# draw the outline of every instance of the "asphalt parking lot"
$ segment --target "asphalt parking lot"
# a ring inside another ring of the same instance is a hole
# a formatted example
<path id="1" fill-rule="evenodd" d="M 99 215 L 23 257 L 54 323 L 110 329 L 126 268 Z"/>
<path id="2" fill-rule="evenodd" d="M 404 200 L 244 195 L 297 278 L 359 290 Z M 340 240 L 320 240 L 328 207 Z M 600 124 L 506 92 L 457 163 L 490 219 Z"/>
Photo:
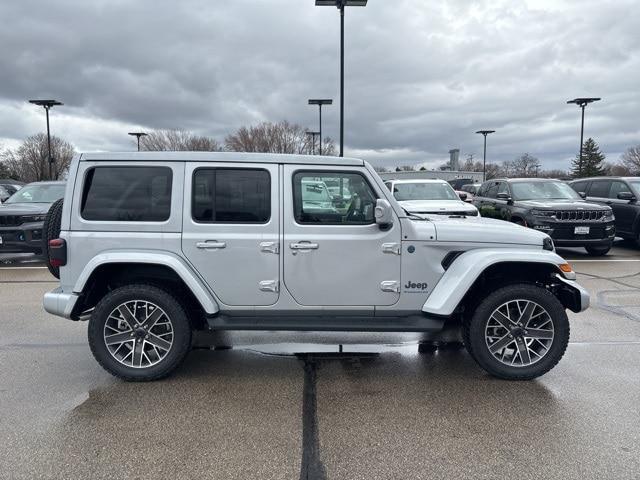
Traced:
<path id="1" fill-rule="evenodd" d="M 571 344 L 561 364 L 545 376 L 532 382 L 505 382 L 488 377 L 463 350 L 445 350 L 423 355 L 417 353 L 418 335 L 281 333 L 275 332 L 229 333 L 212 338 L 216 345 L 234 348 L 195 349 L 177 373 L 164 381 L 143 384 L 121 383 L 102 370 L 92 357 L 86 342 L 86 325 L 53 317 L 41 310 L 42 294 L 56 285 L 37 258 L 0 256 L 0 479 L 122 478 L 399 479 L 409 478 L 640 479 L 640 250 L 621 241 L 607 257 L 593 259 L 574 249 L 558 252 L 571 260 L 581 282 L 592 294 L 592 308 L 582 315 L 569 314 L 572 324 Z"/>

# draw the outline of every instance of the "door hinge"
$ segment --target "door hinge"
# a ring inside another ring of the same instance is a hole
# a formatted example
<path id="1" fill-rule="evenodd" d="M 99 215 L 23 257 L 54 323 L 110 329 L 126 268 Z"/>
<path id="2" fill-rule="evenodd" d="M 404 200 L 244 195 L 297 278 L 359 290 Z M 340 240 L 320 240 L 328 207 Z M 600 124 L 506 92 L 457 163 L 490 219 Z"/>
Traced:
<path id="1" fill-rule="evenodd" d="M 399 255 L 401 254 L 401 249 L 400 244 L 396 243 L 383 243 L 382 245 L 382 249 L 383 253 L 389 253 Z"/>
<path id="2" fill-rule="evenodd" d="M 259 290 L 269 292 L 273 292 L 278 293 L 279 291 L 279 281 L 277 280 L 264 280 L 259 282 Z"/>
<path id="3" fill-rule="evenodd" d="M 268 241 L 266 242 L 262 242 L 259 244 L 261 253 L 262 252 L 264 252 L 278 254 L 279 252 L 279 242 L 272 241 Z"/>
<path id="4" fill-rule="evenodd" d="M 399 293 L 400 291 L 400 282 L 391 280 L 389 281 L 383 281 L 380 283 L 380 287 L 382 291 L 386 292 L 390 292 Z"/>

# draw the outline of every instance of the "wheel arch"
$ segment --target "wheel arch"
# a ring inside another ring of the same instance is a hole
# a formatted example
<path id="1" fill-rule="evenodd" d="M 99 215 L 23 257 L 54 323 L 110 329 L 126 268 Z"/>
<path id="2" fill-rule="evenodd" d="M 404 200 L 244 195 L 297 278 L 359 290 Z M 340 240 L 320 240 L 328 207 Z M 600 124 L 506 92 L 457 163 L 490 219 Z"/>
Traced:
<path id="1" fill-rule="evenodd" d="M 212 315 L 219 312 L 219 306 L 214 296 L 208 289 L 204 283 L 182 259 L 170 253 L 142 252 L 111 252 L 101 254 L 93 258 L 85 267 L 79 276 L 73 289 L 74 293 L 79 294 L 82 300 L 75 308 L 76 314 L 94 307 L 97 302 L 107 291 L 120 286 L 138 283 L 149 284 L 170 289 L 189 309 L 195 309 L 205 315 Z"/>
<path id="2" fill-rule="evenodd" d="M 494 289 L 509 283 L 520 283 L 524 282 L 533 283 L 544 281 L 549 282 L 554 279 L 554 275 L 562 275 L 558 265 L 566 263 L 562 258 L 553 252 L 541 250 L 485 249 L 478 249 L 469 251 L 459 256 L 446 271 L 427 299 L 423 306 L 422 311 L 428 314 L 443 316 L 450 316 L 466 307 L 470 307 L 489 288 Z"/>

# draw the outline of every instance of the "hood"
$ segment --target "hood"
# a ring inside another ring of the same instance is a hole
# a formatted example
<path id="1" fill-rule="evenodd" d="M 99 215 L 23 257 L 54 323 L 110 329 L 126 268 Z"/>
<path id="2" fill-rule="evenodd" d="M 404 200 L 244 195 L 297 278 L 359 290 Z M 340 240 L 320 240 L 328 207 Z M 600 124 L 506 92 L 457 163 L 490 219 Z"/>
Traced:
<path id="1" fill-rule="evenodd" d="M 453 212 L 467 211 L 476 213 L 477 209 L 473 206 L 461 200 L 407 200 L 397 202 L 409 212 L 416 213 L 424 213 L 445 214 Z"/>
<path id="2" fill-rule="evenodd" d="M 461 217 L 452 218 L 444 216 L 432 215 L 427 222 L 414 221 L 410 222 L 415 226 L 410 234 L 413 238 L 407 240 L 428 240 L 428 236 L 422 237 L 428 233 L 427 225 L 435 227 L 436 240 L 442 242 L 469 243 L 481 243 L 500 244 L 508 246 L 519 245 L 543 246 L 543 240 L 549 236 L 544 233 L 501 220 L 478 217 Z"/>
<path id="3" fill-rule="evenodd" d="M 557 200 L 550 199 L 548 200 L 533 200 L 515 201 L 515 205 L 518 206 L 528 208 L 535 208 L 557 210 L 608 210 L 609 207 L 593 203 L 590 203 L 583 200 L 565 200 L 567 199 Z"/>
<path id="4" fill-rule="evenodd" d="M 0 216 L 11 215 L 19 215 L 42 214 L 46 214 L 50 208 L 51 204 L 47 203 L 14 203 L 10 204 L 0 204 Z"/>

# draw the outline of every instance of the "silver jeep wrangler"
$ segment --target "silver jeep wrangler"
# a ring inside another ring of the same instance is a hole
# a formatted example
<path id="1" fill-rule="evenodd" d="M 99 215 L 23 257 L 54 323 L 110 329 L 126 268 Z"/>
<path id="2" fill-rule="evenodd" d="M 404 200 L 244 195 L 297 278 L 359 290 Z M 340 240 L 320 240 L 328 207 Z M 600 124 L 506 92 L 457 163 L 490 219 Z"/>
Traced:
<path id="1" fill-rule="evenodd" d="M 571 268 L 556 252 L 548 235 L 505 222 L 474 217 L 417 216 L 404 211 L 369 164 L 357 159 L 289 155 L 227 153 L 145 152 L 81 154 L 72 161 L 64 199 L 51 206 L 45 223 L 46 249 L 50 270 L 60 278 L 60 286 L 44 296 L 44 308 L 49 313 L 74 320 L 89 320 L 88 339 L 95 358 L 110 373 L 127 380 L 153 380 L 169 375 L 190 351 L 193 330 L 278 330 L 423 332 L 434 341 L 458 333 L 470 355 L 491 375 L 508 379 L 530 379 L 548 372 L 561 359 L 570 338 L 566 308 L 578 313 L 588 308 L 589 296 L 576 282 Z"/>

